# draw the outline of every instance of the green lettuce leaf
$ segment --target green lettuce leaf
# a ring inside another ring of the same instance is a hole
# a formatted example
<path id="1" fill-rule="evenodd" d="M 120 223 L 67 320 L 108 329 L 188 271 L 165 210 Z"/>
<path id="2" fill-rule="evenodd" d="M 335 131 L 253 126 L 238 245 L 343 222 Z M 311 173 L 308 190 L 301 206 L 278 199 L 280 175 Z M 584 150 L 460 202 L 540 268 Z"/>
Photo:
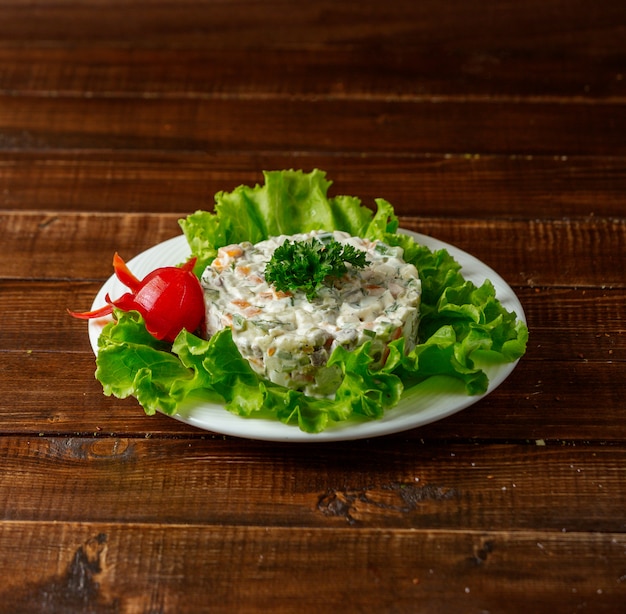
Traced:
<path id="1" fill-rule="evenodd" d="M 155 339 L 147 331 L 139 313 L 115 311 L 116 321 L 106 326 L 100 338 L 96 374 L 105 392 L 122 398 L 133 394 L 148 414 L 160 410 L 172 415 L 191 394 L 200 393 L 223 402 L 227 410 L 245 417 L 275 419 L 315 434 L 336 422 L 380 418 L 386 410 L 396 405 L 406 389 L 426 380 L 446 376 L 462 382 L 468 395 L 487 392 L 489 380 L 480 365 L 515 361 L 525 353 L 528 336 L 527 326 L 502 307 L 489 280 L 478 287 L 462 277 L 460 266 L 446 250 L 433 251 L 398 232 L 398 220 L 390 203 L 377 198 L 375 212 L 365 206 L 354 196 L 327 196 L 331 183 L 319 169 L 309 173 L 293 170 L 264 172 L 265 184 L 216 194 L 214 212 L 198 211 L 179 221 L 193 255 L 197 257 L 196 273 L 200 275 L 222 246 L 243 241 L 257 242 L 279 234 L 291 235 L 317 229 L 330 231 L 337 230 L 404 248 L 404 259 L 416 266 L 422 283 L 421 316 L 417 344 L 407 355 L 402 338 L 391 343 L 384 367 L 374 369 L 369 342 L 350 352 L 341 347 L 335 349 L 328 362 L 339 367 L 343 378 L 334 398 L 313 398 L 274 384 L 258 376 L 238 351 L 230 329 L 224 329 L 207 341 L 183 330 L 171 346 Z"/>
<path id="2" fill-rule="evenodd" d="M 343 230 L 355 236 L 371 237 L 368 233 L 379 232 L 383 215 L 394 216 L 390 205 L 375 221 L 371 210 L 361 205 L 359 198 L 349 196 L 327 197 L 327 192 L 331 184 L 326 178 L 323 171 L 315 170 L 308 174 L 293 171 L 264 171 L 265 182 L 263 186 L 240 186 L 230 193 L 220 192 L 215 195 L 214 212 L 199 210 L 179 222 L 193 254 L 198 258 L 195 270 L 199 275 L 215 257 L 218 248 L 226 245 L 248 241 L 255 243 L 273 236 L 303 233 L 315 230 Z"/>
<path id="3" fill-rule="evenodd" d="M 183 329 L 171 346 L 157 340 L 146 331 L 144 321 L 139 313 L 116 310 L 116 320 L 105 327 L 99 339 L 96 376 L 102 384 L 105 394 L 123 398 L 134 395 L 149 416 L 158 410 L 171 415 L 179 409 L 183 401 L 195 393 L 202 393 L 203 397 L 224 403 L 226 409 L 240 416 L 275 419 L 298 426 L 302 431 L 315 433 L 325 429 L 331 423 L 348 419 L 353 412 L 373 416 L 376 410 L 358 410 L 368 404 L 368 395 L 379 397 L 386 407 L 398 401 L 402 388 L 398 376 L 376 375 L 366 370 L 372 359 L 362 350 L 353 357 L 345 367 L 346 378 L 340 404 L 331 399 L 321 399 L 308 397 L 302 393 L 276 385 L 258 376 L 241 356 L 232 339 L 232 331 L 228 328 L 220 331 L 209 340 L 202 339 Z M 392 381 L 390 393 L 376 391 L 376 382 Z M 367 390 L 353 384 L 364 376 L 368 384 Z"/>
<path id="4" fill-rule="evenodd" d="M 154 414 L 159 409 L 167 413 L 173 413 L 178 405 L 194 387 L 190 385 L 191 375 L 178 358 L 169 351 L 169 346 L 157 340 L 147 333 L 143 319 L 137 311 L 126 312 L 115 310 L 116 321 L 105 326 L 99 338 L 99 346 L 96 362 L 96 377 L 101 383 L 105 394 L 123 398 L 135 396 L 148 415 Z"/>
<path id="5" fill-rule="evenodd" d="M 373 418 L 381 418 L 385 410 L 399 403 L 404 388 L 402 380 L 392 372 L 401 362 L 402 350 L 398 348 L 398 342 L 390 343 L 390 354 L 383 368 L 371 370 L 371 364 L 373 360 L 369 353 L 371 342 L 367 342 L 352 352 L 340 346 L 334 350 L 328 362 L 328 366 L 337 365 L 342 369 L 343 379 L 335 395 L 335 402 L 347 417 L 353 413 Z"/>

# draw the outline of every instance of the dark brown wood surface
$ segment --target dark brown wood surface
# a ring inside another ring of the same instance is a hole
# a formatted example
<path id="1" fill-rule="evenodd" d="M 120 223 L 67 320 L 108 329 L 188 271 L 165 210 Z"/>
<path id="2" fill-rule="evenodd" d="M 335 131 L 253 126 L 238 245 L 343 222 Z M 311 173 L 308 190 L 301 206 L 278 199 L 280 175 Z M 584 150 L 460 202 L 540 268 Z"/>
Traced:
<path id="1" fill-rule="evenodd" d="M 626 600 L 626 3 L 614 1 L 517 0 L 356 2 L 331 0 L 287 1 L 8 0 L 0 4 L 0 558 L 2 613 L 388 612 L 395 613 L 622 612 Z M 404 433 L 361 441 L 306 445 L 252 441 L 200 430 L 160 415 L 146 417 L 136 402 L 103 396 L 84 324 L 68 317 L 65 308 L 86 309 L 110 272 L 114 250 L 128 258 L 180 232 L 177 220 L 198 209 L 211 209 L 215 192 L 262 181 L 262 170 L 324 168 L 336 193 L 359 195 L 366 205 L 381 196 L 393 203 L 405 227 L 452 243 L 482 259 L 509 281 L 525 308 L 531 335 L 527 353 L 509 379 L 486 399 L 447 419 Z"/>

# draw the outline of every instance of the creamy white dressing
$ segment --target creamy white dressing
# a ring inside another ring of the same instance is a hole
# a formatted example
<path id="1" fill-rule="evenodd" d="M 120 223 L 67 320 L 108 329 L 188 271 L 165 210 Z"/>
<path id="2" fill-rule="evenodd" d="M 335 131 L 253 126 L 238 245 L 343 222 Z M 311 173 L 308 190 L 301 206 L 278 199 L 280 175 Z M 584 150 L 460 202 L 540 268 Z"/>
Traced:
<path id="1" fill-rule="evenodd" d="M 232 327 L 233 339 L 243 357 L 247 359 L 255 371 L 273 382 L 316 396 L 331 395 L 342 380 L 339 368 L 325 366 L 330 354 L 339 344 L 349 350 L 371 340 L 375 366 L 381 366 L 386 358 L 388 342 L 404 336 L 406 352 L 413 348 L 417 340 L 421 286 L 416 268 L 402 259 L 402 249 L 352 236 L 343 232 L 314 231 L 310 233 L 274 237 L 256 244 L 244 243 L 220 248 L 216 258 L 203 274 L 202 279 L 206 301 L 206 333 L 208 338 L 225 327 Z M 367 266 L 362 269 L 349 268 L 345 275 L 320 288 L 316 297 L 309 301 L 303 292 L 279 292 L 265 280 L 264 271 L 276 248 L 286 241 L 304 241 L 312 238 L 327 242 L 332 239 L 366 252 Z"/>

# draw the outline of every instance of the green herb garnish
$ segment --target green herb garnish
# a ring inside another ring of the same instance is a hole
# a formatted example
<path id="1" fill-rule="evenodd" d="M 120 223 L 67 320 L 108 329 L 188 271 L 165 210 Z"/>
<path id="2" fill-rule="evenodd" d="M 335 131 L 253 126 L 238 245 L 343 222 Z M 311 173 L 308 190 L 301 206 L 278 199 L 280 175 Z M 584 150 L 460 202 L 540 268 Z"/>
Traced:
<path id="1" fill-rule="evenodd" d="M 314 238 L 304 241 L 286 241 L 276 249 L 265 269 L 265 279 L 278 290 L 284 292 L 301 290 L 305 293 L 309 301 L 315 297 L 320 287 L 330 280 L 342 277 L 348 270 L 346 262 L 358 269 L 364 268 L 367 263 L 365 252 L 359 250 L 348 244 L 342 244 L 334 239 L 326 242 Z"/>

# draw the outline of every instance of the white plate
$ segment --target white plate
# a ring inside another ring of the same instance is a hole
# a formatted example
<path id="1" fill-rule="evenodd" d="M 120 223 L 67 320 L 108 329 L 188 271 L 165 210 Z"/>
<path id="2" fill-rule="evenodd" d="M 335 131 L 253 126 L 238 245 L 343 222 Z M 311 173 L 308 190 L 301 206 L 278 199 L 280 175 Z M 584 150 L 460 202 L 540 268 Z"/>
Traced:
<path id="1" fill-rule="evenodd" d="M 335 425 L 318 434 L 303 433 L 297 426 L 289 426 L 274 420 L 240 417 L 225 410 L 223 404 L 203 401 L 191 402 L 172 417 L 199 428 L 222 434 L 267 441 L 316 442 L 363 439 L 395 433 L 418 427 L 447 417 L 476 403 L 490 393 L 508 377 L 516 366 L 518 361 L 484 368 L 490 381 L 487 392 L 483 395 L 467 396 L 463 386 L 450 379 L 445 393 L 433 378 L 405 392 L 398 405 L 386 412 L 382 418 L 377 420 L 349 421 Z M 498 298 L 507 311 L 514 311 L 519 319 L 526 322 L 522 306 L 512 289 L 495 271 L 473 256 L 451 245 L 425 235 L 403 230 L 417 241 L 433 250 L 446 249 L 462 267 L 463 276 L 478 285 L 488 278 L 493 284 Z M 156 268 L 180 264 L 189 257 L 190 251 L 185 237 L 180 235 L 150 248 L 128 262 L 129 269 L 140 279 Z M 95 298 L 92 309 L 104 306 L 107 292 L 114 300 L 127 290 L 113 275 L 102 287 Z M 107 319 L 89 320 L 89 336 L 93 351 L 97 353 L 97 340 Z"/>

